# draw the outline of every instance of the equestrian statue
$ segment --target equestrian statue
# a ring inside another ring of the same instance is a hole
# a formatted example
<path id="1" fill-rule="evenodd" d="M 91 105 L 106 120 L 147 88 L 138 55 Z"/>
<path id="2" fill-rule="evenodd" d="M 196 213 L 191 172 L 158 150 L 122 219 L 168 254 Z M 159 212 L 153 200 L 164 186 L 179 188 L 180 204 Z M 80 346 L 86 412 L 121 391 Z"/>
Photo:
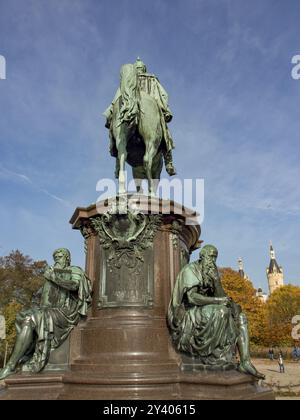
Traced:
<path id="1" fill-rule="evenodd" d="M 172 176 L 177 174 L 173 164 L 172 152 L 174 145 L 167 123 L 171 121 L 173 117 L 168 105 L 168 95 L 155 75 L 147 73 L 146 65 L 138 58 L 134 64 L 126 64 L 121 67 L 120 76 L 120 85 L 111 104 L 104 113 L 106 120 L 105 126 L 109 129 L 110 145 L 110 154 L 116 158 L 116 166 L 115 175 L 119 182 L 119 194 L 126 193 L 125 162 L 131 166 L 136 185 L 137 191 L 142 193 L 142 180 L 147 178 L 149 194 L 154 196 L 159 182 L 164 160 L 167 173 Z"/>

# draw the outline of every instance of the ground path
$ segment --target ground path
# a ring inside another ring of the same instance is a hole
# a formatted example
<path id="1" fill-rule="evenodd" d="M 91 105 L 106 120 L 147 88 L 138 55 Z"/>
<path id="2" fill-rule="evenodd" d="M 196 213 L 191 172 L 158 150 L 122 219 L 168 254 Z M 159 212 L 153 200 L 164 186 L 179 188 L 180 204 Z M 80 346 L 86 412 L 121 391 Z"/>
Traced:
<path id="1" fill-rule="evenodd" d="M 285 373 L 280 373 L 278 364 L 277 360 L 272 361 L 265 359 L 253 359 L 253 362 L 258 370 L 267 376 L 266 377 L 265 383 L 272 387 L 279 399 L 285 399 L 285 397 L 296 397 L 292 399 L 300 399 L 300 362 L 286 361 L 284 362 L 285 368 Z"/>

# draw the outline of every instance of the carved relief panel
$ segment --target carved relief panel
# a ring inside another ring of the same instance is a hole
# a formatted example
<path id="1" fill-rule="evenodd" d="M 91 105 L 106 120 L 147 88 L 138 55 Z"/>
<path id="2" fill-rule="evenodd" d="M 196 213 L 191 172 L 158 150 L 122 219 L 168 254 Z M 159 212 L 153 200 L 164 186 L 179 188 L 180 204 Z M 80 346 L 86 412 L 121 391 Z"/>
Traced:
<path id="1" fill-rule="evenodd" d="M 98 236 L 101 247 L 103 259 L 102 269 L 100 275 L 98 308 L 137 306 L 151 307 L 153 305 L 154 293 L 154 279 L 153 242 L 154 236 L 161 223 L 161 216 L 157 215 L 147 215 L 140 213 L 128 212 L 124 215 L 117 212 L 109 212 L 102 215 L 90 219 L 91 226 Z"/>

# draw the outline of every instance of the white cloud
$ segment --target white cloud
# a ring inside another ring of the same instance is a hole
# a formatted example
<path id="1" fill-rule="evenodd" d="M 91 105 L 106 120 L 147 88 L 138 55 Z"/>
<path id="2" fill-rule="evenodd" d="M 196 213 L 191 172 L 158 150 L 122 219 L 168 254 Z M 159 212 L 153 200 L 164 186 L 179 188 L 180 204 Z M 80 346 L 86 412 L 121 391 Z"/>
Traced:
<path id="1" fill-rule="evenodd" d="M 7 169 L 1 165 L 0 168 L 0 178 L 12 181 L 23 181 L 27 184 L 28 184 L 37 191 L 46 195 L 54 200 L 55 200 L 66 206 L 71 207 L 73 207 L 68 201 L 51 193 L 47 190 L 43 188 L 40 187 L 35 183 L 27 176 L 23 174 L 16 172 Z"/>

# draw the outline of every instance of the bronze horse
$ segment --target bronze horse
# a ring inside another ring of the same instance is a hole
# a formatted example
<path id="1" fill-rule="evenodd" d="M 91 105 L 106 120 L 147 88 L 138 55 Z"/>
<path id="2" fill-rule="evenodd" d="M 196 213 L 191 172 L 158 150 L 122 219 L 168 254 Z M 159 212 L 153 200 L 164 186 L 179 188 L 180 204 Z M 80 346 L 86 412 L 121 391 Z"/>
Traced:
<path id="1" fill-rule="evenodd" d="M 155 195 L 163 165 L 162 143 L 163 137 L 163 130 L 161 124 L 161 111 L 155 99 L 145 92 L 138 89 L 138 77 L 134 65 L 130 64 L 124 64 L 121 69 L 121 82 L 120 84 L 121 96 L 116 102 L 113 107 L 111 134 L 115 142 L 117 159 L 116 164 L 116 176 L 119 181 L 119 194 L 126 193 L 125 162 L 132 166 L 132 172 L 135 180 L 137 191 L 142 193 L 141 184 L 143 179 L 148 179 L 148 189 L 150 195 Z"/>

